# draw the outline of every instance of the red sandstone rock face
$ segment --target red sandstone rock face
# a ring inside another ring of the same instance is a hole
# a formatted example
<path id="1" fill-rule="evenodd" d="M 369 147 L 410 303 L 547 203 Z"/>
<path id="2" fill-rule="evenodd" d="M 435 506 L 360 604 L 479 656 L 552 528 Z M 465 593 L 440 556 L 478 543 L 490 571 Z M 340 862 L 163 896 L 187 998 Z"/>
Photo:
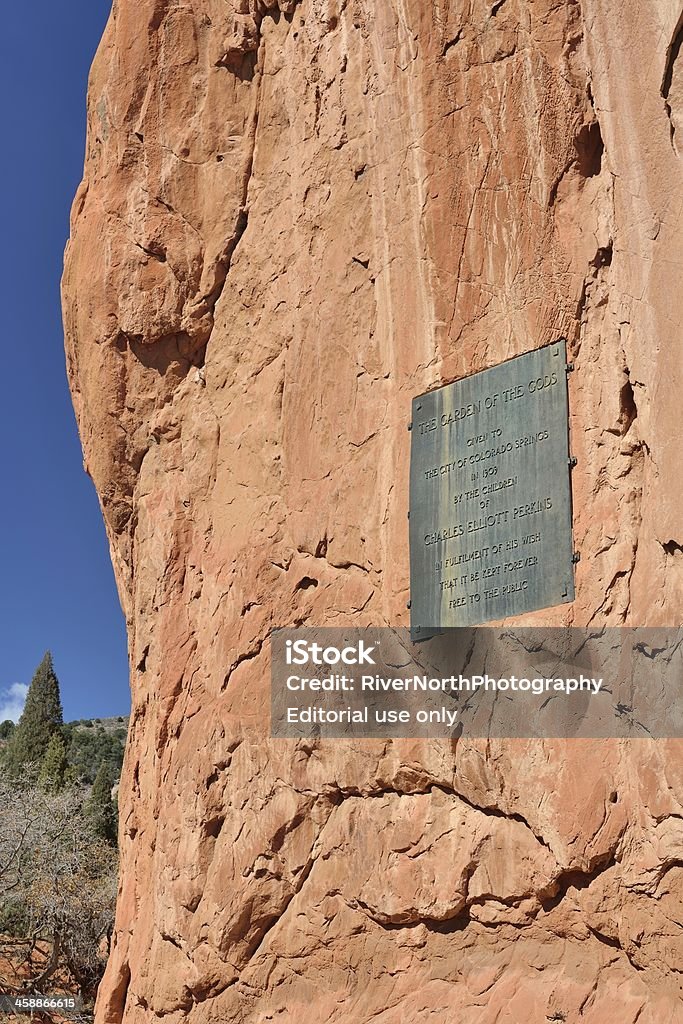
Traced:
<path id="1" fill-rule="evenodd" d="M 575 623 L 679 623 L 682 596 L 679 420 L 683 77 L 680 1 L 433 0 L 117 0 L 91 76 L 86 174 L 75 203 L 63 285 L 69 373 L 89 471 L 100 494 L 130 633 L 134 717 L 121 792 L 122 881 L 113 953 L 98 1005 L 98 1022 L 354 1022 L 658 1024 L 682 1020 L 683 762 L 676 742 L 270 742 L 268 732 L 268 630 L 275 625 L 406 622 L 408 422 L 411 396 L 566 334 L 576 366 L 571 385 L 577 547 L 582 551 L 576 603 L 558 614 Z"/>

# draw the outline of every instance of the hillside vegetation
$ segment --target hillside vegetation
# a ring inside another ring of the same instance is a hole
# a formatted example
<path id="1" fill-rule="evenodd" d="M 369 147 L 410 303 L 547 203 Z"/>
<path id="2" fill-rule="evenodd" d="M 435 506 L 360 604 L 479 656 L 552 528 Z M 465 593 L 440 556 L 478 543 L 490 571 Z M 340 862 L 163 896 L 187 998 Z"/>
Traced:
<path id="1" fill-rule="evenodd" d="M 114 917 L 117 877 L 117 809 L 114 797 L 120 776 L 128 725 L 126 717 L 64 723 L 59 684 L 49 652 L 36 670 L 19 723 L 0 723 L 0 812 L 0 863 L 0 953 L 4 967 L 0 990 L 19 993 L 36 989 L 48 993 L 58 982 L 89 998 L 94 994 L 104 968 Z"/>

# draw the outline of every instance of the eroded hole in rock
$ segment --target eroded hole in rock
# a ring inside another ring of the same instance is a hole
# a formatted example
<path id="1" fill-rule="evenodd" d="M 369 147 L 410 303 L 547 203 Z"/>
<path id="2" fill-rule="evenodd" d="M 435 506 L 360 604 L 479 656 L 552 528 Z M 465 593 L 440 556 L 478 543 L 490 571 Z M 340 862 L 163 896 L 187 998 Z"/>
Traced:
<path id="1" fill-rule="evenodd" d="M 322 558 L 326 557 L 328 546 L 328 540 L 325 535 L 318 543 L 316 547 L 315 553 L 315 557 Z"/>
<path id="2" fill-rule="evenodd" d="M 294 591 L 299 591 L 317 587 L 318 585 L 318 580 L 308 576 L 304 576 L 295 586 Z"/>
<path id="3" fill-rule="evenodd" d="M 611 265 L 613 256 L 613 244 L 611 240 L 606 247 L 599 247 L 591 264 L 597 269 Z"/>
<path id="4" fill-rule="evenodd" d="M 599 123 L 597 120 L 589 124 L 583 125 L 575 137 L 574 143 L 577 154 L 577 163 L 581 175 L 586 178 L 592 177 L 600 174 L 602 167 L 602 159 L 604 151 L 604 145 Z"/>
<path id="5" fill-rule="evenodd" d="M 471 919 L 469 909 L 465 908 L 456 917 L 447 919 L 443 921 L 435 921 L 431 920 L 422 922 L 429 931 L 438 934 L 446 935 L 453 934 L 464 931 L 471 924 Z M 383 925 L 386 927 L 404 928 L 405 924 L 398 923 L 392 926 Z"/>
<path id="6" fill-rule="evenodd" d="M 549 913 L 558 906 L 572 890 L 580 891 L 588 887 L 596 877 L 604 871 L 613 861 L 611 855 L 609 859 L 605 858 L 605 862 L 596 866 L 592 871 L 586 873 L 576 870 L 566 872 L 556 879 L 548 895 L 539 895 L 539 901 L 544 911 Z"/>
<path id="7" fill-rule="evenodd" d="M 205 822 L 204 827 L 204 831 L 207 837 L 217 839 L 220 834 L 224 824 L 225 818 L 222 816 L 218 816 Z"/>
<path id="8" fill-rule="evenodd" d="M 662 544 L 663 549 L 667 555 L 673 556 L 677 553 L 683 553 L 683 545 L 680 544 L 672 539 Z"/>
<path id="9" fill-rule="evenodd" d="M 618 424 L 622 436 L 627 433 L 637 416 L 637 407 L 635 402 L 633 388 L 630 380 L 627 380 L 621 388 L 619 397 L 620 409 Z"/>

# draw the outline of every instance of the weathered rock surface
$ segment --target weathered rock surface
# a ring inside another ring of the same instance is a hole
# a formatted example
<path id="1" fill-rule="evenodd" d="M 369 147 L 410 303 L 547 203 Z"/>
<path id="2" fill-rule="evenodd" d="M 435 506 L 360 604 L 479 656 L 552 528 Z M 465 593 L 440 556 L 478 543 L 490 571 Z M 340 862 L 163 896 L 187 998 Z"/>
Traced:
<path id="1" fill-rule="evenodd" d="M 133 712 L 121 797 L 122 880 L 114 947 L 98 1006 L 98 1022 L 379 1022 L 658 1024 L 683 1020 L 683 760 L 676 742 L 289 743 L 268 741 L 268 632 L 276 624 L 405 623 L 408 580 L 406 521 L 410 396 L 566 334 L 576 366 L 571 385 L 577 547 L 581 550 L 577 602 L 561 616 L 576 623 L 678 624 L 683 600 L 683 515 L 677 485 L 680 475 L 683 62 L 680 0 L 461 0 L 117 0 L 91 75 L 86 176 L 76 199 L 63 283 L 68 367 L 89 472 L 100 495 L 130 634 Z"/>

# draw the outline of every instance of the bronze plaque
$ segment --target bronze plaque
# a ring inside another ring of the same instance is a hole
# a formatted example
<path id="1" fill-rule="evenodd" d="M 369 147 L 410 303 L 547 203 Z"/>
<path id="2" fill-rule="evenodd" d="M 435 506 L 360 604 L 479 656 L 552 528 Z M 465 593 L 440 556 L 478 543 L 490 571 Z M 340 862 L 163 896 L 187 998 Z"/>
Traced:
<path id="1" fill-rule="evenodd" d="M 444 628 L 481 624 L 572 601 L 574 597 L 573 547 L 569 450 L 566 345 L 564 339 L 418 397 L 412 402 L 410 505 L 411 632 L 416 639 Z"/>

